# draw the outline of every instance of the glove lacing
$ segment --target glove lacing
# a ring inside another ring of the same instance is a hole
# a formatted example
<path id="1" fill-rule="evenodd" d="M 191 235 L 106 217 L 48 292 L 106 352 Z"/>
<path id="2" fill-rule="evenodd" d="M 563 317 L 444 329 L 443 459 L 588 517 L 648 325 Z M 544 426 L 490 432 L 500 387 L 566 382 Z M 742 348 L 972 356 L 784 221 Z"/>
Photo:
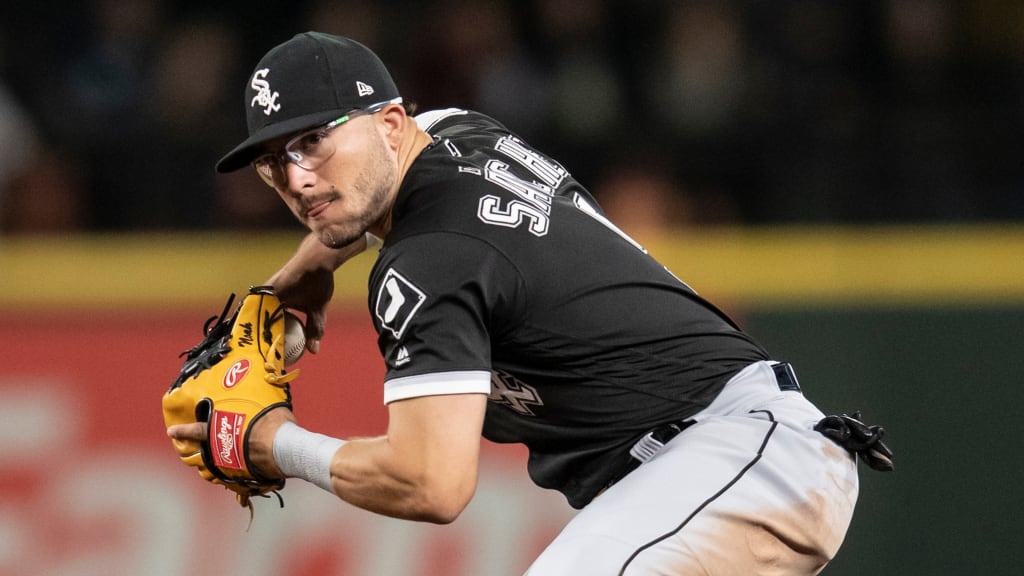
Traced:
<path id="1" fill-rule="evenodd" d="M 267 383 L 280 387 L 295 379 L 299 375 L 299 370 L 290 371 L 282 370 L 278 371 L 275 365 L 265 359 L 264 369 L 266 373 L 264 378 Z M 271 326 L 279 320 L 285 322 L 285 307 L 282 303 L 267 319 L 267 327 Z M 275 351 L 284 349 L 284 337 L 285 331 L 283 330 L 274 339 L 271 346 L 271 350 Z M 279 358 L 283 363 L 283 359 Z"/>

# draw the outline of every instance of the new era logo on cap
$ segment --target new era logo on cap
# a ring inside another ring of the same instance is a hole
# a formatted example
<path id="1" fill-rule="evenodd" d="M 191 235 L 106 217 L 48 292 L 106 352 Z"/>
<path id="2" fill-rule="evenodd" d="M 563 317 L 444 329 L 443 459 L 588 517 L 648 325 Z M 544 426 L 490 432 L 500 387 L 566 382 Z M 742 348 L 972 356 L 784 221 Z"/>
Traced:
<path id="1" fill-rule="evenodd" d="M 370 95 L 374 93 L 373 87 L 360 81 L 357 81 L 356 84 L 359 97 Z"/>

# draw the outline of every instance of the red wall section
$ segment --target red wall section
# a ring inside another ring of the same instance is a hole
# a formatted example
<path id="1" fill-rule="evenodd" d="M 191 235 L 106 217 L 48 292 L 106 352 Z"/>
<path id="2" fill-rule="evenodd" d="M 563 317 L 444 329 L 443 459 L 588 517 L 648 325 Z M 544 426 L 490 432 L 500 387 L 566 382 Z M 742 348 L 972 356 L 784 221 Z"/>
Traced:
<path id="1" fill-rule="evenodd" d="M 485 444 L 480 486 L 471 506 L 452 526 L 437 526 L 387 519 L 356 509 L 301 481 L 291 481 L 283 492 L 286 506 L 279 509 L 276 499 L 257 501 L 253 525 L 228 490 L 208 484 L 179 462 L 165 435 L 159 401 L 181 366 L 178 354 L 200 341 L 203 321 L 220 309 L 117 314 L 77 312 L 13 313 L 0 320 L 0 488 L 0 576 L 31 574 L 247 574 L 443 575 L 520 574 L 572 513 L 560 495 L 529 485 L 523 449 Z M 342 437 L 383 433 L 387 423 L 380 382 L 383 372 L 373 331 L 364 311 L 332 312 L 320 355 L 306 355 L 296 366 L 302 373 L 292 386 L 297 417 L 305 427 Z"/>

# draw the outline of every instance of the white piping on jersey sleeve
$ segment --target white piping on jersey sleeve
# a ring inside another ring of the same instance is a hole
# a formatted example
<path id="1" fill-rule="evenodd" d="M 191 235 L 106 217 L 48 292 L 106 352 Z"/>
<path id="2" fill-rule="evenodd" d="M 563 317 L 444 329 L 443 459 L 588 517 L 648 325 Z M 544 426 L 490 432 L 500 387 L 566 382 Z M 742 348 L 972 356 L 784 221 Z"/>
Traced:
<path id="1" fill-rule="evenodd" d="M 417 397 L 437 395 L 475 393 L 490 394 L 491 388 L 491 373 L 487 371 L 460 371 L 456 372 L 440 372 L 396 378 L 384 382 L 384 403 L 388 404 L 394 401 Z"/>
<path id="2" fill-rule="evenodd" d="M 429 129 L 442 120 L 448 117 L 458 115 L 464 115 L 469 114 L 467 110 L 456 108 L 446 108 L 448 109 L 433 110 L 421 113 L 414 118 L 419 128 L 429 132 Z"/>

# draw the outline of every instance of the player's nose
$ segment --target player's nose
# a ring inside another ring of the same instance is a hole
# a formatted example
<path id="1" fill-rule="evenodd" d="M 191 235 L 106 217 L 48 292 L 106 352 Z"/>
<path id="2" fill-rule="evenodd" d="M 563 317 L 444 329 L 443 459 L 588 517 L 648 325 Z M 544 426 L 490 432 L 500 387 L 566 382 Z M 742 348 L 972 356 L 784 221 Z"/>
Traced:
<path id="1" fill-rule="evenodd" d="M 286 189 L 296 195 L 300 195 L 308 188 L 312 187 L 316 180 L 316 173 L 301 167 L 293 162 L 290 162 L 284 165 L 284 173 L 287 179 Z"/>

